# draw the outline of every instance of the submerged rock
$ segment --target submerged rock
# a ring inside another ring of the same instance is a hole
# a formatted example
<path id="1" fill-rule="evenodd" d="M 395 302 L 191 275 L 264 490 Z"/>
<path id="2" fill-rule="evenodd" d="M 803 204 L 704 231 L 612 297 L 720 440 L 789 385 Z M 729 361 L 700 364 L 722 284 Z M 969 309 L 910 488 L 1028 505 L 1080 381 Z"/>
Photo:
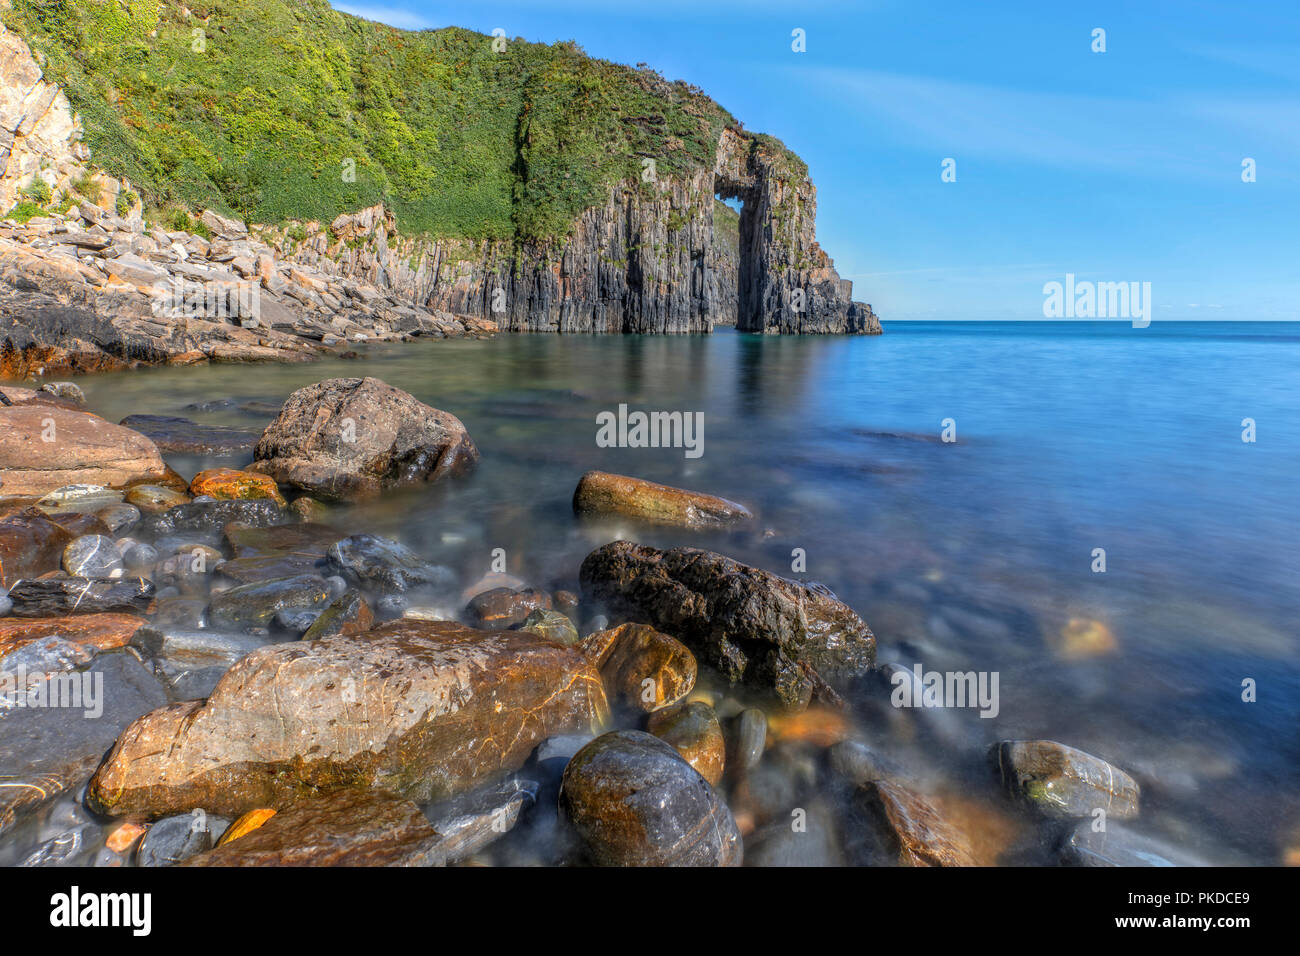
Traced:
<path id="1" fill-rule="evenodd" d="M 416 805 L 408 800 L 385 794 L 344 791 L 302 799 L 276 813 L 251 832 L 186 860 L 182 865 L 199 867 L 214 866 L 429 866 L 429 853 L 440 837 Z"/>
<path id="2" fill-rule="evenodd" d="M 875 639 L 867 625 L 847 606 L 823 592 L 715 553 L 691 548 L 658 549 L 620 540 L 593 551 L 583 562 L 580 575 L 585 600 L 605 604 L 613 614 L 648 623 L 678 639 L 731 680 L 771 688 L 787 706 L 806 706 L 823 677 L 864 672 L 875 658 Z"/>
<path id="3" fill-rule="evenodd" d="M 504 629 L 523 622 L 534 610 L 551 610 L 551 598 L 547 593 L 535 588 L 514 589 L 506 587 L 498 587 L 478 594 L 469 601 L 466 610 L 469 619 L 479 626 L 492 629 Z"/>
<path id="4" fill-rule="evenodd" d="M 455 583 L 455 574 L 450 569 L 428 563 L 408 548 L 396 542 L 368 534 L 358 534 L 337 541 L 326 551 L 326 561 L 330 571 L 364 586 L 390 592 L 402 592 L 423 586 L 445 586 Z"/>
<path id="5" fill-rule="evenodd" d="M 0 834 L 14 823 L 17 816 L 68 789 L 82 785 L 119 733 L 135 718 L 167 703 L 165 691 L 154 675 L 130 653 L 118 652 L 99 655 L 83 672 L 60 676 L 76 678 L 80 686 L 82 707 L 17 707 L 0 711 Z"/>
<path id="6" fill-rule="evenodd" d="M 1065 818 L 1091 817 L 1096 809 L 1104 809 L 1108 818 L 1122 819 L 1138 815 L 1140 788 L 1132 777 L 1102 759 L 1053 741 L 1032 740 L 1028 741 L 1002 741 L 992 749 L 1004 785 L 1012 795 L 1025 801 L 1047 816 Z"/>
<path id="7" fill-rule="evenodd" d="M 301 789 L 380 789 L 423 802 L 464 790 L 482 778 L 521 766 L 538 742 L 552 735 L 582 729 L 605 719 L 607 708 L 597 672 L 578 652 L 525 632 L 484 632 L 449 623 L 397 621 L 358 636 L 268 645 L 246 656 L 229 671 L 208 700 L 175 705 L 144 715 L 122 734 L 91 782 L 90 806 L 108 814 L 163 814 L 199 807 L 233 816 L 253 808 L 286 806 Z"/>
<path id="8" fill-rule="evenodd" d="M 858 802 L 870 826 L 874 828 L 875 850 L 884 857 L 902 866 L 976 866 L 970 838 L 947 818 L 933 802 L 918 792 L 895 782 L 877 780 L 866 783 L 858 792 Z"/>
<path id="9" fill-rule="evenodd" d="M 583 653 L 599 668 L 610 700 L 632 710 L 648 713 L 678 702 L 688 695 L 694 686 L 697 674 L 697 666 L 694 656 L 681 642 L 646 625 L 626 624 L 589 635 L 582 643 Z"/>
<path id="10" fill-rule="evenodd" d="M 707 782 L 672 746 L 649 734 L 637 731 L 619 731 L 602 735 L 583 747 L 565 768 L 559 802 L 589 861 L 602 866 L 737 866 L 742 863 L 742 840 L 729 810 Z"/>
<path id="11" fill-rule="evenodd" d="M 296 610 L 325 607 L 330 601 L 329 587 L 321 576 L 309 574 L 242 585 L 228 589 L 212 596 L 208 612 L 209 623 L 215 628 L 246 629 L 268 626 L 278 613 L 289 609 Z"/>
<path id="12" fill-rule="evenodd" d="M 236 522 L 254 527 L 262 527 L 284 523 L 287 519 L 286 513 L 271 499 L 229 500 L 195 501 L 173 507 L 162 513 L 149 516 L 141 525 L 141 533 L 155 537 L 188 532 L 219 532 L 228 525 Z"/>
<path id="13" fill-rule="evenodd" d="M 1083 820 L 1075 827 L 1062 849 L 1062 856 L 1065 862 L 1073 865 L 1092 867 L 1192 867 L 1212 865 L 1207 861 L 1189 852 L 1180 846 L 1145 835 L 1121 823 L 1106 821 L 1105 831 L 1096 831 L 1096 820 Z"/>
<path id="14" fill-rule="evenodd" d="M 580 639 L 576 628 L 570 618 L 557 611 L 538 608 L 531 612 L 523 621 L 521 629 L 528 630 L 566 645 L 576 645 Z"/>
<path id="15" fill-rule="evenodd" d="M 123 418 L 120 424 L 146 435 L 164 452 L 201 456 L 229 456 L 245 454 L 252 451 L 258 437 L 255 433 L 220 426 L 200 424 L 182 417 L 139 414 Z"/>
<path id="16" fill-rule="evenodd" d="M 252 469 L 271 476 L 282 485 L 296 487 L 325 500 L 348 500 L 373 496 L 386 489 L 425 482 L 464 472 L 476 462 L 479 453 L 462 423 L 453 415 L 433 408 L 375 378 L 342 378 L 323 381 L 295 391 L 257 443 Z"/>
<path id="17" fill-rule="evenodd" d="M 609 515 L 630 518 L 649 524 L 678 526 L 689 528 L 723 528 L 752 520 L 753 514 L 744 506 L 722 498 L 681 489 L 636 478 L 591 470 L 582 477 L 575 491 L 573 502 L 574 512 L 580 515 Z"/>

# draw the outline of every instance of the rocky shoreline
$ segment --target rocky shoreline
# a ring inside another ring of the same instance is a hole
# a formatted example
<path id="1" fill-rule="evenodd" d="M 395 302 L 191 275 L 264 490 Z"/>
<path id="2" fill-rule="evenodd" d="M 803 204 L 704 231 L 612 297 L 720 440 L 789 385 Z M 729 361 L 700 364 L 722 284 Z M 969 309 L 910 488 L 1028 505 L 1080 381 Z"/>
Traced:
<path id="1" fill-rule="evenodd" d="M 374 379 L 333 379 L 295 391 L 254 445 L 252 465 L 179 476 L 149 437 L 85 411 L 75 385 L 0 391 L 0 785 L 0 862 L 28 865 L 440 865 L 460 863 L 640 865 L 994 865 L 1025 845 L 1045 845 L 1063 862 L 1104 866 L 1189 856 L 1120 824 L 1139 815 L 1140 788 L 1130 775 L 1098 758 L 1053 741 L 1001 741 L 983 761 L 1007 794 L 1000 805 L 944 792 L 891 762 L 862 730 L 857 700 L 886 698 L 872 629 L 832 594 L 707 550 L 613 541 L 593 550 L 579 568 L 556 570 L 573 588 L 543 589 L 496 571 L 472 583 L 400 542 L 346 527 L 351 502 L 463 476 L 480 455 L 460 420 Z M 753 519 L 741 504 L 636 479 L 595 473 L 575 477 L 574 523 L 600 515 L 686 533 L 723 501 L 730 521 Z M 1098 807 L 1113 821 L 1105 841 L 1089 830 Z"/>

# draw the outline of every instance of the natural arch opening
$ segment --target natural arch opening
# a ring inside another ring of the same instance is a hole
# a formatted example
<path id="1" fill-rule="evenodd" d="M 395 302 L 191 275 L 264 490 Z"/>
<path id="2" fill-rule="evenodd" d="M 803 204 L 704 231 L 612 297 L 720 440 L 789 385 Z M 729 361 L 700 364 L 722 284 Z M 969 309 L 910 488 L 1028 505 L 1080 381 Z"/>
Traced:
<path id="1" fill-rule="evenodd" d="M 714 186 L 713 244 L 714 260 L 712 298 L 714 324 L 745 328 L 753 324 L 746 321 L 756 299 L 754 270 L 755 256 L 754 241 L 756 233 L 754 223 L 756 204 L 747 185 L 718 174 Z"/>

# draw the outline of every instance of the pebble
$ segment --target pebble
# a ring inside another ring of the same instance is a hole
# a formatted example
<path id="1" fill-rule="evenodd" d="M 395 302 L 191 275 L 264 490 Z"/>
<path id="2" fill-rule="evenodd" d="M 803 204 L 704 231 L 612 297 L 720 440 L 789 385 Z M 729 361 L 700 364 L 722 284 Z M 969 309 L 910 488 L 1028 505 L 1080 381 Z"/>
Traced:
<path id="1" fill-rule="evenodd" d="M 113 539 L 102 535 L 85 535 L 75 539 L 65 547 L 62 558 L 62 566 L 69 575 L 94 579 L 112 579 L 122 577 L 126 571 L 122 555 Z"/>
<path id="2" fill-rule="evenodd" d="M 751 708 L 741 712 L 735 723 L 733 755 L 729 762 L 734 774 L 742 775 L 753 769 L 761 760 L 765 749 L 767 732 L 767 721 L 763 710 Z"/>

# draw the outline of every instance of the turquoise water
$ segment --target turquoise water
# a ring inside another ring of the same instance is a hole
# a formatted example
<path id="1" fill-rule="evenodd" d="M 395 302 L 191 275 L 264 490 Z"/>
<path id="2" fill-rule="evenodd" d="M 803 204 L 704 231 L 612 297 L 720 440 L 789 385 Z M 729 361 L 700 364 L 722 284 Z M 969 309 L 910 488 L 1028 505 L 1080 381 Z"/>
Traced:
<path id="1" fill-rule="evenodd" d="M 1106 323 L 894 323 L 876 338 L 773 338 L 720 331 L 709 338 L 512 336 L 373 349 L 361 360 L 305 365 L 146 370 L 81 380 L 92 408 L 114 420 L 132 413 L 172 414 L 257 429 L 266 414 L 186 410 L 190 403 L 229 398 L 280 401 L 297 386 L 336 375 L 375 375 L 464 420 L 484 456 L 474 476 L 357 508 L 344 523 L 396 536 L 472 579 L 488 569 L 493 548 L 505 548 L 511 572 L 542 586 L 575 588 L 578 565 L 591 548 L 620 535 L 659 545 L 698 544 L 791 576 L 791 551 L 807 551 L 806 579 L 822 581 L 862 614 L 878 635 L 881 658 L 928 669 L 998 671 L 1000 715 L 984 720 L 971 713 L 881 715 L 881 690 L 867 682 L 851 690 L 857 712 L 872 742 L 928 775 L 974 792 L 992 791 L 982 754 L 999 737 L 1049 737 L 1100 755 L 1133 773 L 1144 786 L 1142 825 L 1218 861 L 1272 863 L 1300 841 L 1300 674 L 1295 614 L 1300 605 L 1300 501 L 1300 325 L 1215 323 L 1133 327 Z M 578 524 L 569 509 L 575 483 L 590 467 L 626 473 L 737 499 L 759 514 L 752 531 L 711 535 Z M 596 445 L 596 414 L 624 403 L 635 409 L 704 413 L 704 455 L 688 460 L 681 449 L 603 449 Z M 1071 653 L 1061 635 L 1073 619 L 1078 633 L 1110 633 Z M 1241 441 L 1245 418 L 1256 421 L 1257 441 Z M 944 419 L 955 422 L 956 443 L 941 441 Z M 1095 548 L 1106 550 L 1106 572 L 1093 572 Z M 1246 678 L 1256 682 L 1257 701 L 1241 700 Z M 186 474 L 204 462 L 176 460 Z"/>

